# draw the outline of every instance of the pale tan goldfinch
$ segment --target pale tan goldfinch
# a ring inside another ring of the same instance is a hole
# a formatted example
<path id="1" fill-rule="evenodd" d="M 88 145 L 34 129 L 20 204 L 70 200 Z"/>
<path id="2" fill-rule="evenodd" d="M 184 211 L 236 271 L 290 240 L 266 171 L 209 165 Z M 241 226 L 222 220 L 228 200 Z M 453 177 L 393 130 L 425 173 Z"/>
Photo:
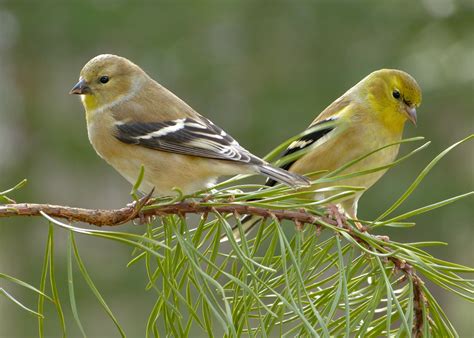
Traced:
<path id="1" fill-rule="evenodd" d="M 371 73 L 327 107 L 310 125 L 308 129 L 319 127 L 314 131 L 291 143 L 283 155 L 287 155 L 308 147 L 312 149 L 296 161 L 286 164 L 282 168 L 294 173 L 305 174 L 320 171 L 332 171 L 341 167 L 349 162 L 387 145 L 401 140 L 406 120 L 416 124 L 416 108 L 420 105 L 422 96 L 420 87 L 412 76 L 400 70 L 388 69 L 383 69 Z M 355 186 L 366 188 L 339 204 L 350 218 L 357 219 L 357 204 L 363 192 L 377 182 L 387 170 L 382 170 L 373 173 L 349 178 L 334 182 L 315 184 L 310 188 L 314 190 L 339 185 Z M 338 175 L 353 173 L 386 165 L 394 161 L 398 153 L 399 145 L 395 145 L 379 151 L 349 167 Z M 258 219 L 247 217 L 242 222 L 244 231 L 249 231 L 256 223 Z M 322 199 L 335 192 L 316 193 L 314 198 Z M 239 238 L 239 229 L 234 228 L 234 237 Z M 268 180 L 267 185 L 274 185 L 276 181 Z"/>
<path id="2" fill-rule="evenodd" d="M 147 193 L 154 187 L 156 195 L 172 195 L 177 193 L 172 188 L 179 188 L 185 195 L 212 185 L 218 176 L 227 175 L 260 173 L 276 181 L 292 186 L 308 186 L 308 180 L 303 177 L 272 166 L 240 146 L 229 134 L 195 111 L 183 101 L 151 78 L 138 66 L 125 58 L 114 55 L 106 54 L 94 57 L 81 70 L 79 81 L 69 93 L 80 95 L 85 109 L 89 140 L 97 153 L 131 183 L 136 183 L 142 164 L 144 168 L 144 177 L 140 190 Z"/>

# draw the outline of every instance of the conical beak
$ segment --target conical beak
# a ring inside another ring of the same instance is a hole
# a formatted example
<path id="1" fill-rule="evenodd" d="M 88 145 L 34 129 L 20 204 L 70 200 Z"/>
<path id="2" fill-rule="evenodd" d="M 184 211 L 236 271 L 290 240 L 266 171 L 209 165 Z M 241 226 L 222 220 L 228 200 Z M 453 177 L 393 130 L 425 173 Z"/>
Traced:
<path id="1" fill-rule="evenodd" d="M 69 94 L 73 94 L 82 95 L 87 94 L 91 92 L 86 81 L 85 80 L 81 78 L 79 82 L 70 90 Z"/>
<path id="2" fill-rule="evenodd" d="M 417 120 L 417 116 L 416 109 L 413 105 L 413 107 L 407 107 L 406 110 L 408 119 L 416 126 Z"/>

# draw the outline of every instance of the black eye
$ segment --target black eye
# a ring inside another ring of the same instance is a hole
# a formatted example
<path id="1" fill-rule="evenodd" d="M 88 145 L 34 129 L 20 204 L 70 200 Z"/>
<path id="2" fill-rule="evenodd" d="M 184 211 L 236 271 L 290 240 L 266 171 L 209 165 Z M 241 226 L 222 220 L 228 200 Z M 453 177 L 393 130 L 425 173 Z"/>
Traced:
<path id="1" fill-rule="evenodd" d="M 394 90 L 392 94 L 394 98 L 399 99 L 401 96 L 399 91 L 398 90 Z"/>
<path id="2" fill-rule="evenodd" d="M 101 76 L 99 79 L 99 81 L 103 84 L 107 83 L 109 81 L 109 77 L 107 76 Z"/>

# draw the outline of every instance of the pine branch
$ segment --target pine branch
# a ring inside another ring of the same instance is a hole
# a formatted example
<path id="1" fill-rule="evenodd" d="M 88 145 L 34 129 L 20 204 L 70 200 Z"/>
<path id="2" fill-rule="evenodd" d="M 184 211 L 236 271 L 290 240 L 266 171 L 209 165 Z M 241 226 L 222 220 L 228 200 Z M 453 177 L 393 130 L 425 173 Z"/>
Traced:
<path id="1" fill-rule="evenodd" d="M 153 216 L 196 214 L 207 214 L 211 213 L 259 216 L 265 218 L 275 218 L 279 220 L 289 220 L 295 223 L 296 228 L 301 230 L 304 224 L 311 224 L 319 227 L 323 224 L 328 223 L 346 229 L 348 234 L 360 244 L 370 247 L 369 243 L 355 233 L 353 228 L 341 214 L 333 207 L 329 207 L 327 217 L 316 216 L 304 210 L 286 210 L 272 209 L 238 204 L 220 205 L 213 205 L 207 202 L 182 202 L 154 207 L 145 210 L 141 209 L 150 202 L 150 194 L 132 205 L 117 209 L 88 209 L 56 205 L 28 203 L 7 204 L 0 206 L 0 217 L 29 216 L 42 216 L 42 212 L 49 216 L 77 222 L 83 222 L 97 226 L 117 226 L 135 219 L 141 219 Z M 422 309 L 425 298 L 421 287 L 423 283 L 410 264 L 394 256 L 389 256 L 388 260 L 409 279 L 413 281 L 414 310 L 415 314 L 412 330 L 413 336 L 418 337 L 422 335 L 423 323 Z M 389 239 L 382 236 L 378 238 Z"/>
<path id="2" fill-rule="evenodd" d="M 29 203 L 7 204 L 0 206 L 0 217 L 29 216 L 42 216 L 42 212 L 50 216 L 76 222 L 82 222 L 97 226 L 117 226 L 132 220 L 155 216 L 197 214 L 205 214 L 215 212 L 225 214 L 252 215 L 266 218 L 271 217 L 275 217 L 280 220 L 290 220 L 298 224 L 317 224 L 322 220 L 327 221 L 327 219 L 316 216 L 306 211 L 302 211 L 271 209 L 238 204 L 220 205 L 213 205 L 206 202 L 183 202 L 155 207 L 146 210 L 142 210 L 143 205 L 147 202 L 146 198 L 137 203 L 140 206 L 132 205 L 117 209 L 89 209 L 57 205 Z"/>
<path id="3" fill-rule="evenodd" d="M 423 327 L 424 323 L 423 316 L 423 306 L 426 301 L 422 288 L 423 282 L 417 274 L 412 265 L 401 259 L 395 256 L 388 256 L 388 260 L 392 262 L 396 268 L 403 273 L 405 277 L 404 279 L 408 279 L 412 280 L 413 286 L 414 312 L 414 321 L 412 329 L 412 333 L 413 337 L 423 337 Z M 337 212 L 337 207 L 333 206 L 329 206 L 328 211 L 331 218 L 334 219 L 338 226 L 347 229 L 349 234 L 358 242 L 368 247 L 370 247 L 366 241 L 352 232 L 352 229 L 347 222 L 346 218 Z M 376 236 L 379 238 L 388 242 L 389 238 L 386 236 Z M 389 247 L 384 247 L 388 251 L 392 251 Z M 364 231 L 368 231 L 366 227 L 363 227 Z M 427 320 L 430 320 L 429 316 Z"/>
<path id="4" fill-rule="evenodd" d="M 412 329 L 412 337 L 423 337 L 423 326 L 428 324 L 424 324 L 423 315 L 423 304 L 427 301 L 421 286 L 425 283 L 421 279 L 416 273 L 415 269 L 411 265 L 404 261 L 396 257 L 392 256 L 387 258 L 395 265 L 395 267 L 399 270 L 403 272 L 406 277 L 412 280 L 413 284 L 414 313 L 414 321 Z M 430 320 L 429 316 L 427 320 Z"/>
<path id="5" fill-rule="evenodd" d="M 53 255 L 53 224 L 70 232 L 71 243 L 80 271 L 98 300 L 122 333 L 121 328 L 85 269 L 72 235 L 76 233 L 119 242 L 132 247 L 134 255 L 128 265 L 144 262 L 149 280 L 147 288 L 154 288 L 159 296 L 149 316 L 146 333 L 156 335 L 160 327 L 165 327 L 165 332 L 185 336 L 195 324 L 209 334 L 219 325 L 223 334 L 269 335 L 277 330 L 286 335 L 349 335 L 362 332 L 375 336 L 404 335 L 419 337 L 431 335 L 456 336 L 456 331 L 433 296 L 420 277 L 474 303 L 474 286 L 471 279 L 464 278 L 458 273 L 474 273 L 474 269 L 438 259 L 424 251 L 419 247 L 441 244 L 437 242 L 401 243 L 370 233 L 375 229 L 385 226 L 412 227 L 406 219 L 473 195 L 471 191 L 387 219 L 409 196 L 438 161 L 457 145 L 473 138 L 471 135 L 445 150 L 429 163 L 401 197 L 374 222 L 365 222 L 366 227 L 346 218 L 331 204 L 353 195 L 356 187 L 333 186 L 334 195 L 325 200 L 306 199 L 303 192 L 295 192 L 284 187 L 264 189 L 256 185 L 234 185 L 239 178 L 233 178 L 215 187 L 210 198 L 206 190 L 192 196 L 195 201 L 183 201 L 182 193 L 175 199 L 151 200 L 151 193 L 133 204 L 117 209 L 88 209 L 46 204 L 18 203 L 6 196 L 24 185 L 26 180 L 0 194 L 0 217 L 43 216 L 50 221 L 50 232 L 45 259 L 41 288 L 37 290 L 32 286 L 5 274 L 0 276 L 39 293 L 38 312 L 29 310 L 42 322 L 45 293 L 45 278 L 49 271 L 51 284 L 55 286 Z M 134 220 L 148 223 L 145 234 L 86 229 L 63 223 L 57 219 L 86 223 L 97 226 L 116 226 Z M 235 241 L 228 221 L 234 217 L 241 233 L 244 229 L 239 219 L 246 214 L 262 218 L 256 236 Z M 289 241 L 280 223 L 283 219 L 294 223 L 296 234 Z M 186 214 L 201 214 L 197 228 L 189 227 Z M 346 178 L 337 171 L 313 184 Z M 326 229 L 333 234 L 327 239 L 320 239 L 320 229 Z M 392 166 L 417 152 L 422 146 L 396 161 Z M 223 233 L 231 240 L 223 246 L 220 241 Z M 350 175 L 362 175 L 382 168 L 375 168 Z M 140 178 L 131 193 L 135 200 Z M 179 309 L 182 305 L 190 316 L 182 316 Z M 154 226 L 150 221 L 155 216 L 160 219 Z M 58 317 L 63 318 L 62 310 L 58 307 Z M 69 294 L 74 305 L 74 290 Z M 81 326 L 76 308 L 76 323 Z M 22 309 L 31 309 L 17 301 Z M 70 249 L 69 260 L 73 259 Z"/>

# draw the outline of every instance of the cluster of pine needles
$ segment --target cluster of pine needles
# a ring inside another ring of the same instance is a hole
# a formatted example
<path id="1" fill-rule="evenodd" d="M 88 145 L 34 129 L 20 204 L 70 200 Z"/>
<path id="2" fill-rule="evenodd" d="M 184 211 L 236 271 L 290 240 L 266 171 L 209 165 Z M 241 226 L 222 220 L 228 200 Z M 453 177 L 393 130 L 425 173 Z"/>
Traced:
<path id="1" fill-rule="evenodd" d="M 474 283 L 465 275 L 474 273 L 474 269 L 438 259 L 422 248 L 446 243 L 436 242 L 400 243 L 374 233 L 386 227 L 408 228 L 415 225 L 408 219 L 472 195 L 470 192 L 400 214 L 393 215 L 441 158 L 458 145 L 472 139 L 472 135 L 443 151 L 428 164 L 403 194 L 389 208 L 373 221 L 361 221 L 366 231 L 359 231 L 353 220 L 338 216 L 337 212 L 328 212 L 333 205 L 357 192 L 357 187 L 333 186 L 334 195 L 324 200 L 307 199 L 307 195 L 282 186 L 267 188 L 254 184 L 242 184 L 242 177 L 232 178 L 207 191 L 171 199 L 158 199 L 141 207 L 136 219 L 147 220 L 142 234 L 79 227 L 48 213 L 46 208 L 40 212 L 49 223 L 49 231 L 39 286 L 35 287 L 9 275 L 0 273 L 0 278 L 26 288 L 37 294 L 38 302 L 36 308 L 23 303 L 3 288 L 0 292 L 18 306 L 38 318 L 39 337 L 45 337 L 45 306 L 54 306 L 64 335 L 67 331 L 63 306 L 69 306 L 76 324 L 83 336 L 87 337 L 87 325 L 82 322 L 75 295 L 75 275 L 78 271 L 122 337 L 126 336 L 125 330 L 117 319 L 88 272 L 75 239 L 77 235 L 97 237 L 118 242 L 131 248 L 132 258 L 126 265 L 144 264 L 146 271 L 146 289 L 156 301 L 150 310 L 145 331 L 146 337 L 207 335 L 236 337 L 241 336 L 261 337 L 274 336 L 385 336 L 404 337 L 457 336 L 456 330 L 428 288 L 426 283 L 434 284 L 469 301 L 474 302 Z M 55 275 L 55 232 L 59 229 L 69 232 L 67 247 L 68 301 L 59 298 L 58 281 Z M 254 233 L 236 241 L 232 235 L 232 227 L 239 222 L 245 214 L 263 216 Z M 333 172 L 322 174 L 314 183 L 340 180 L 348 177 L 343 172 L 361 158 Z M 20 188 L 21 184 L 0 194 L 5 204 L 0 206 L 0 216 L 15 207 L 8 195 Z M 427 146 L 428 141 L 395 161 L 390 167 L 406 160 Z M 349 175 L 362 175 L 387 168 L 370 169 Z M 285 146 L 286 142 L 269 155 L 270 160 Z M 405 143 L 420 142 L 422 137 L 401 141 Z M 139 179 L 132 194 L 138 201 L 136 190 L 140 183 Z M 222 236 L 227 236 L 229 240 L 222 244 Z"/>

